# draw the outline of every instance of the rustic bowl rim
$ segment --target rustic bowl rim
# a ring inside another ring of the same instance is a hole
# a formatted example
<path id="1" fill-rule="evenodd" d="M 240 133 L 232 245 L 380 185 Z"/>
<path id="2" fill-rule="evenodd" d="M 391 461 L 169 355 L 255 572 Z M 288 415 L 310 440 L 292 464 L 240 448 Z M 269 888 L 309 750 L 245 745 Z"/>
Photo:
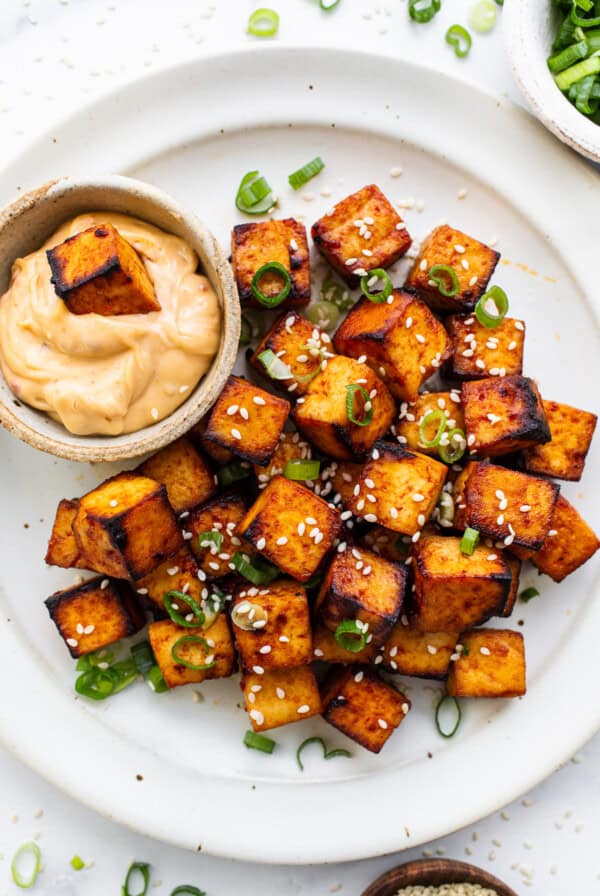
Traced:
<path id="1" fill-rule="evenodd" d="M 0 422 L 10 433 L 38 450 L 66 459 L 84 462 L 111 462 L 129 459 L 157 450 L 185 433 L 208 411 L 218 396 L 236 360 L 240 333 L 241 314 L 238 293 L 229 262 L 215 237 L 199 218 L 162 190 L 148 183 L 121 175 L 110 174 L 88 177 L 63 177 L 51 180 L 19 196 L 0 211 L 0 297 L 4 291 L 15 258 L 40 246 L 62 222 L 75 214 L 87 211 L 110 210 L 132 215 L 187 239 L 199 256 L 202 269 L 216 290 L 222 313 L 220 345 L 210 368 L 187 399 L 163 420 L 135 432 L 117 436 L 80 436 L 72 434 L 45 414 L 22 403 L 14 396 L 0 371 Z M 32 238 L 32 224 L 41 220 L 50 222 L 41 225 Z M 87 195 L 95 196 L 85 205 Z"/>
<path id="2" fill-rule="evenodd" d="M 394 896 L 400 888 L 411 886 L 439 886 L 445 883 L 467 883 L 478 884 L 493 890 L 500 896 L 518 896 L 509 886 L 485 870 L 477 866 L 454 859 L 431 858 L 414 860 L 392 868 L 382 874 L 365 889 L 361 896 Z"/>

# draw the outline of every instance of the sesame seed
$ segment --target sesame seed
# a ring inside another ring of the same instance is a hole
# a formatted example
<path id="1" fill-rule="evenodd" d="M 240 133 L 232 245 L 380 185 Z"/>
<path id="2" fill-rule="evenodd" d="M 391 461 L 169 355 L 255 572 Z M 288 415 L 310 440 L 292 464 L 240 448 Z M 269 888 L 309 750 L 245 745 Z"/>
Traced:
<path id="1" fill-rule="evenodd" d="M 505 498 L 499 502 L 499 509 L 502 511 L 506 510 L 508 506 L 508 500 Z"/>
<path id="2" fill-rule="evenodd" d="M 300 714 L 305 714 L 309 712 L 310 710 L 310 706 L 306 704 L 304 704 L 299 707 L 298 706 L 297 713 Z"/>
<path id="3" fill-rule="evenodd" d="M 468 260 L 466 259 L 462 259 L 461 262 L 461 266 L 462 266 L 464 270 L 469 270 L 470 266 Z"/>
<path id="4" fill-rule="evenodd" d="M 520 331 L 524 331 L 525 328 L 523 322 L 517 319 L 514 323 L 515 328 Z"/>
<path id="5" fill-rule="evenodd" d="M 550 537 L 553 537 L 557 535 L 558 533 L 556 529 L 550 529 L 548 533 L 549 538 Z"/>
<path id="6" fill-rule="evenodd" d="M 237 440 L 241 440 L 242 436 L 240 432 L 237 428 L 231 428 L 231 436 Z"/>
<path id="7" fill-rule="evenodd" d="M 118 502 L 116 499 L 112 499 L 109 503 L 110 507 L 114 507 L 118 506 Z"/>
<path id="8" fill-rule="evenodd" d="M 388 724 L 386 720 L 380 718 L 377 720 L 378 724 L 381 729 L 385 730 L 388 728 Z"/>
<path id="9" fill-rule="evenodd" d="M 253 402 L 257 405 L 261 406 L 265 406 L 267 404 L 266 403 L 265 399 L 260 396 L 257 395 L 253 396 Z"/>
<path id="10" fill-rule="evenodd" d="M 241 406 L 239 412 L 241 417 L 245 420 L 249 420 L 249 414 L 246 408 L 242 407 Z"/>
<path id="11" fill-rule="evenodd" d="M 426 259 L 422 259 L 419 265 L 419 269 L 424 272 L 427 268 L 427 261 Z"/>
<path id="12" fill-rule="evenodd" d="M 239 406 L 237 404 L 233 404 L 228 407 L 226 413 L 228 416 L 232 416 L 236 414 Z"/>
<path id="13" fill-rule="evenodd" d="M 425 499 L 423 495 L 419 493 L 413 493 L 412 498 L 413 502 L 419 503 L 425 500 Z"/>
<path id="14" fill-rule="evenodd" d="M 519 510 L 524 513 L 528 512 L 531 510 L 531 506 L 527 504 L 524 504 L 520 506 Z"/>
<path id="15" fill-rule="evenodd" d="M 435 646 L 431 645 L 427 645 L 427 649 L 428 653 L 432 655 L 436 655 L 437 653 L 437 649 Z"/>
<path id="16" fill-rule="evenodd" d="M 476 367 L 479 369 L 484 370 L 486 365 L 485 366 L 485 362 L 481 359 L 477 359 L 475 362 Z"/>
<path id="17" fill-rule="evenodd" d="M 416 340 L 421 344 L 423 344 L 426 342 L 425 338 L 422 334 L 416 333 L 415 336 Z"/>
<path id="18" fill-rule="evenodd" d="M 159 412 L 157 408 L 153 407 L 151 410 L 151 415 L 154 421 L 158 420 L 159 416 Z"/>
<path id="19" fill-rule="evenodd" d="M 497 554 L 493 553 L 490 554 L 486 556 L 488 557 L 486 559 L 491 562 L 496 560 L 498 556 Z"/>
<path id="20" fill-rule="evenodd" d="M 408 329 L 412 326 L 413 320 L 411 316 L 408 316 L 405 323 L 405 327 Z"/>
<path id="21" fill-rule="evenodd" d="M 264 645 L 259 649 L 259 653 L 265 655 L 269 654 L 272 650 L 271 646 L 269 645 Z"/>
<path id="22" fill-rule="evenodd" d="M 346 266 L 350 266 L 354 265 L 357 261 L 357 258 L 353 257 L 346 259 L 345 264 Z"/>
<path id="23" fill-rule="evenodd" d="M 413 543 L 417 543 L 419 540 L 422 532 L 418 531 L 412 536 L 411 540 Z"/>
<path id="24" fill-rule="evenodd" d="M 277 539 L 276 543 L 278 546 L 282 546 L 286 544 L 287 544 L 288 540 L 286 536 L 282 536 Z"/>
<path id="25" fill-rule="evenodd" d="M 266 540 L 263 536 L 257 540 L 256 545 L 257 549 L 260 550 L 264 549 L 266 545 Z"/>
<path id="26" fill-rule="evenodd" d="M 71 647 L 77 647 L 79 643 L 77 639 L 73 638 L 67 638 L 66 641 L 67 645 Z"/>
<path id="27" fill-rule="evenodd" d="M 469 434 L 467 438 L 467 443 L 470 447 L 471 446 L 475 443 L 476 439 L 474 434 Z"/>
<path id="28" fill-rule="evenodd" d="M 491 651 L 487 647 L 483 646 L 480 649 L 480 653 L 485 656 L 489 656 L 491 655 Z"/>
<path id="29" fill-rule="evenodd" d="M 495 424 L 501 421 L 501 417 L 492 413 L 488 413 L 486 416 L 490 423 Z"/>
<path id="30" fill-rule="evenodd" d="M 504 516 L 505 515 L 501 514 L 497 517 L 497 523 L 499 526 L 503 525 L 504 521 Z"/>
<path id="31" fill-rule="evenodd" d="M 279 641 L 282 643 L 289 643 L 289 637 L 285 635 L 280 635 L 279 637 Z"/>
<path id="32" fill-rule="evenodd" d="M 457 196 L 457 198 L 462 200 L 462 199 L 466 198 L 468 194 L 468 190 L 466 188 L 462 188 L 458 191 Z"/>
<path id="33" fill-rule="evenodd" d="M 256 709 L 252 709 L 249 713 L 249 716 L 261 726 L 264 722 L 264 717 L 263 713 Z"/>
<path id="34" fill-rule="evenodd" d="M 364 515 L 364 517 L 365 521 L 370 522 L 377 522 L 377 518 L 376 514 L 370 513 Z"/>
<path id="35" fill-rule="evenodd" d="M 424 514 L 419 514 L 417 518 L 418 525 L 421 527 L 425 526 L 426 519 Z"/>
<path id="36" fill-rule="evenodd" d="M 262 666 L 256 665 L 252 667 L 253 672 L 256 674 L 260 675 L 264 674 L 264 669 Z"/>
<path id="37" fill-rule="evenodd" d="M 280 687 L 276 687 L 276 694 L 279 699 L 285 699 L 286 695 L 286 693 L 284 689 Z"/>
<path id="38" fill-rule="evenodd" d="M 465 247 L 461 244 L 455 244 L 454 247 L 454 251 L 459 254 L 464 254 L 466 250 L 465 251 Z"/>

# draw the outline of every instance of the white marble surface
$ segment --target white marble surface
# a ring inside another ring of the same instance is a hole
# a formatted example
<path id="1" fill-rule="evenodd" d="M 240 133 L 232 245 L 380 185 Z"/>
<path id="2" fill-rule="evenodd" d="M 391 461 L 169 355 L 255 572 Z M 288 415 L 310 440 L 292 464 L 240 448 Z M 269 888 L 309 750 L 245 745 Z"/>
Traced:
<path id="1" fill-rule="evenodd" d="M 304 868 L 252 866 L 188 853 L 137 836 L 73 803 L 0 748 L 0 896 L 19 892 L 10 879 L 10 858 L 21 841 L 38 837 L 45 867 L 34 892 L 60 896 L 116 896 L 131 859 L 151 861 L 155 893 L 167 896 L 177 883 L 192 882 L 212 896 L 301 894 L 305 896 L 337 892 L 357 896 L 368 882 L 384 870 L 421 853 L 462 858 L 484 865 L 519 891 L 555 896 L 600 892 L 600 857 L 597 842 L 600 820 L 600 735 L 566 766 L 521 801 L 467 829 L 418 850 L 352 865 Z M 167 0 L 24 0 L 1 0 L 0 13 L 0 165 L 28 144 L 33 136 L 91 99 L 147 72 L 207 53 L 248 43 L 244 28 L 248 13 L 258 5 L 250 0 Z M 321 13 L 315 0 L 271 0 L 281 14 L 280 42 L 353 46 L 416 58 L 519 100 L 503 52 L 500 29 L 476 40 L 468 60 L 458 61 L 444 43 L 445 28 L 454 21 L 464 22 L 473 0 L 444 0 L 442 12 L 430 26 L 413 26 L 408 20 L 405 0 L 343 0 L 334 14 Z M 76 874 L 68 865 L 75 852 L 92 866 Z M 593 686 L 573 699 L 595 699 Z M 377 824 L 376 807 L 363 807 Z M 94 775 L 94 759 L 89 757 L 89 774 Z M 276 836 L 276 829 L 265 829 L 265 837 Z"/>

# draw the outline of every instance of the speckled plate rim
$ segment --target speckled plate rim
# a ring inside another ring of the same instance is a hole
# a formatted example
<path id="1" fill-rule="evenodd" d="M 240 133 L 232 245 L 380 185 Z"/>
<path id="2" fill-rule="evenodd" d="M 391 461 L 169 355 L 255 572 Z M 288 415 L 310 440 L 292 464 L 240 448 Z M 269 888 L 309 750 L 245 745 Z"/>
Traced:
<path id="1" fill-rule="evenodd" d="M 0 739 L 22 759 L 73 797 L 106 816 L 157 839 L 210 854 L 258 862 L 303 864 L 353 860 L 392 852 L 443 836 L 491 813 L 529 789 L 564 762 L 600 727 L 600 704 L 573 697 L 581 682 L 595 680 L 600 601 L 589 598 L 581 612 L 576 633 L 565 641 L 530 687 L 527 714 L 518 714 L 518 700 L 505 707 L 498 724 L 482 726 L 470 741 L 450 745 L 436 757 L 435 775 L 428 759 L 330 782 L 235 779 L 202 777 L 192 788 L 185 769 L 115 735 L 82 706 L 43 679 L 20 634 L 0 615 L 0 670 L 11 683 L 0 702 Z M 174 145 L 229 130 L 289 122 L 291 108 L 295 122 L 330 129 L 333 115 L 340 125 L 411 142 L 468 169 L 546 234 L 550 245 L 564 259 L 598 321 L 600 306 L 593 269 L 588 263 L 594 248 L 592 230 L 585 224 L 595 212 L 598 182 L 591 169 L 549 136 L 530 115 L 503 100 L 459 81 L 403 60 L 342 50 L 277 47 L 204 58 L 151 76 L 97 102 L 39 140 L 0 177 L 0 193 L 16 187 L 57 172 L 106 163 L 123 170 Z M 555 195 L 545 185 L 559 181 L 580 213 L 575 221 L 556 214 Z M 476 141 L 468 129 L 457 127 L 467 107 L 478 127 Z M 258 103 L 232 102 L 241 82 Z M 118 150 L 108 139 L 118 125 L 120 140 Z M 285 72 L 285 91 L 272 75 L 274 71 Z M 201 107 L 204 118 L 194 121 L 188 110 Z M 515 176 L 515 157 L 523 166 L 526 176 Z"/>

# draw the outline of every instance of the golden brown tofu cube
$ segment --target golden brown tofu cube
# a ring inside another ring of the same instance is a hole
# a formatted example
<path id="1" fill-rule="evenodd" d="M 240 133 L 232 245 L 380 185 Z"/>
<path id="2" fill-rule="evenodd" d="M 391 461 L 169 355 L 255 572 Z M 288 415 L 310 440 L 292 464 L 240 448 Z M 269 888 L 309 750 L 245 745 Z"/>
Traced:
<path id="1" fill-rule="evenodd" d="M 232 452 L 211 441 L 206 440 L 205 435 L 208 424 L 209 415 L 200 420 L 187 434 L 194 444 L 198 449 L 206 454 L 220 466 L 230 463 L 236 459 Z"/>
<path id="2" fill-rule="evenodd" d="M 277 309 L 303 307 L 309 303 L 311 294 L 310 281 L 310 263 L 306 230 L 304 225 L 292 218 L 281 220 L 272 220 L 236 225 L 232 232 L 231 253 L 232 265 L 241 302 L 263 311 L 268 309 L 255 298 L 252 289 L 252 281 L 258 270 L 267 263 L 276 262 L 284 267 L 291 279 L 291 291 Z M 284 285 L 282 277 L 274 273 L 268 273 L 260 279 L 258 286 L 264 296 L 273 297 L 280 293 Z"/>
<path id="3" fill-rule="evenodd" d="M 454 526 L 461 531 L 469 527 L 500 542 L 506 547 L 514 545 L 535 550 L 540 548 L 551 526 L 551 521 L 560 488 L 547 480 L 487 463 L 477 463 L 469 466 L 467 475 L 461 480 L 459 492 L 455 495 L 456 507 Z"/>
<path id="4" fill-rule="evenodd" d="M 508 376 L 522 374 L 525 330 L 525 323 L 519 319 L 504 318 L 500 324 L 493 328 L 487 328 L 479 323 L 475 315 L 453 315 L 447 319 L 446 324 L 452 343 L 452 356 L 447 366 L 448 375 L 452 378 L 465 379 L 479 379 L 483 376 Z"/>
<path id="5" fill-rule="evenodd" d="M 264 731 L 318 715 L 321 711 L 321 700 L 317 682 L 311 666 L 270 669 L 261 674 L 247 673 L 242 675 L 241 686 L 253 731 Z"/>
<path id="6" fill-rule="evenodd" d="M 545 444 L 532 446 L 524 451 L 524 467 L 529 472 L 571 481 L 579 481 L 582 475 L 586 458 L 597 422 L 597 415 L 558 402 L 542 400 L 543 406 L 552 439 Z"/>
<path id="7" fill-rule="evenodd" d="M 276 448 L 266 467 L 254 466 L 254 472 L 257 478 L 259 489 L 263 489 L 274 476 L 284 474 L 287 461 L 308 459 L 312 458 L 312 449 L 310 444 L 302 438 L 298 432 L 283 432 L 280 437 Z"/>
<path id="8" fill-rule="evenodd" d="M 302 582 L 311 578 L 326 554 L 330 550 L 339 534 L 342 526 L 339 513 L 301 484 L 276 475 L 260 494 L 238 527 L 239 536 L 245 538 L 268 560 L 286 574 Z"/>
<path id="9" fill-rule="evenodd" d="M 337 351 L 354 358 L 363 357 L 383 381 L 395 397 L 401 400 L 415 401 L 423 383 L 432 376 L 449 356 L 451 351 L 450 342 L 446 331 L 424 302 L 400 289 L 395 289 L 385 303 L 375 303 L 364 297 L 354 306 L 345 318 L 334 336 L 334 345 Z"/>
<path id="10" fill-rule="evenodd" d="M 378 440 L 366 462 L 349 505 L 352 512 L 370 522 L 376 522 L 391 530 L 412 536 L 422 529 L 431 515 L 441 493 L 447 473 L 445 465 L 425 455 L 408 451 L 400 445 Z"/>
<path id="11" fill-rule="evenodd" d="M 303 400 L 296 405 L 293 412 L 293 419 L 297 426 L 312 443 L 330 457 L 342 460 L 352 460 L 365 454 L 377 439 L 382 437 L 390 427 L 395 413 L 394 401 L 387 388 L 367 365 L 339 355 L 329 360 L 326 368 L 310 383 Z M 353 400 L 352 411 L 356 423 L 348 416 L 348 397 Z"/>
<path id="12" fill-rule="evenodd" d="M 423 419 L 430 413 L 436 414 L 440 411 L 446 416 L 446 437 L 454 429 L 458 428 L 464 431 L 464 417 L 460 392 L 455 390 L 444 392 L 436 392 L 420 394 L 415 401 L 409 404 L 405 402 L 401 405 L 399 417 L 395 427 L 395 432 L 398 442 L 412 451 L 417 451 L 439 459 L 439 446 L 428 447 L 423 444 L 420 437 L 420 429 Z M 427 423 L 424 431 L 427 441 L 434 441 L 439 427 L 439 421 L 435 419 Z M 447 444 L 448 440 L 442 437 L 441 444 Z"/>
<path id="13" fill-rule="evenodd" d="M 406 568 L 391 562 L 364 548 L 350 547 L 341 552 L 336 552 L 320 589 L 316 605 L 316 613 L 323 624 L 334 633 L 341 622 L 355 620 L 360 623 L 369 643 L 382 644 L 390 633 L 402 607 L 406 583 Z"/>
<path id="14" fill-rule="evenodd" d="M 193 537 L 189 541 L 189 546 L 196 558 L 201 572 L 206 579 L 213 580 L 230 575 L 234 568 L 232 564 L 233 556 L 240 551 L 252 557 L 255 553 L 251 545 L 239 536 L 238 527 L 247 512 L 245 502 L 236 494 L 221 496 L 190 512 L 184 523 L 187 532 L 191 532 Z M 222 538 L 220 546 L 209 534 L 214 533 Z M 209 538 L 201 538 L 208 534 Z"/>
<path id="15" fill-rule="evenodd" d="M 511 572 L 511 584 L 507 599 L 503 611 L 499 615 L 505 619 L 511 616 L 518 596 L 522 563 L 521 559 L 516 556 L 511 555 L 509 552 L 505 552 L 503 556 Z"/>
<path id="16" fill-rule="evenodd" d="M 594 532 L 577 511 L 563 496 L 559 495 L 551 521 L 551 527 L 540 550 L 532 554 L 530 559 L 540 572 L 547 574 L 556 582 L 560 582 L 590 559 L 600 546 L 600 542 Z"/>
<path id="17" fill-rule="evenodd" d="M 221 613 L 211 627 L 206 630 L 199 628 L 181 628 L 170 620 L 163 620 L 151 623 L 148 629 L 149 640 L 156 660 L 166 684 L 169 688 L 232 676 L 236 669 L 235 649 L 225 614 Z M 199 666 L 213 664 L 207 669 L 191 669 L 180 660 L 191 665 Z M 189 639 L 178 644 L 182 638 Z"/>
<path id="18" fill-rule="evenodd" d="M 272 385 L 297 397 L 302 395 L 306 392 L 311 381 L 317 373 L 323 361 L 333 356 L 333 352 L 330 337 L 317 326 L 293 311 L 288 311 L 278 318 L 259 344 L 250 359 L 250 364 L 264 376 L 268 376 L 266 366 L 258 357 L 265 351 L 271 351 L 289 368 L 290 376 L 279 379 L 269 379 Z"/>
<path id="19" fill-rule="evenodd" d="M 460 548 L 461 538 L 429 535 L 416 545 L 413 552 L 414 581 L 412 626 L 421 632 L 451 632 L 462 631 L 484 622 L 503 611 L 511 588 L 512 574 L 500 551 L 495 551 L 484 546 L 477 546 L 471 556 L 463 554 Z"/>
<path id="20" fill-rule="evenodd" d="M 133 472 L 125 472 L 112 477 L 82 497 L 73 524 L 73 530 L 79 548 L 97 571 L 119 578 L 135 580 L 147 575 L 182 545 L 182 537 L 164 485 Z"/>
<path id="21" fill-rule="evenodd" d="M 424 242 L 405 283 L 405 288 L 417 294 L 433 309 L 440 312 L 467 312 L 473 310 L 478 300 L 485 292 L 489 281 L 500 258 L 500 254 L 488 246 L 469 236 L 447 225 L 441 225 L 433 230 Z M 444 265 L 452 268 L 458 281 L 458 292 L 453 296 L 444 296 L 435 281 L 431 279 L 430 272 L 435 265 Z"/>
<path id="22" fill-rule="evenodd" d="M 408 698 L 380 678 L 372 670 L 353 667 L 343 667 L 339 669 L 333 669 L 322 687 L 323 716 L 329 723 L 360 745 L 374 753 L 379 753 L 393 732 L 398 727 L 410 710 L 411 704 Z"/>
<path id="23" fill-rule="evenodd" d="M 337 203 L 333 209 L 313 224 L 311 232 L 315 246 L 346 283 L 353 289 L 360 285 L 360 277 L 370 270 L 389 267 L 409 250 L 412 240 L 402 219 L 378 187 L 372 184 L 366 186 Z"/>
<path id="24" fill-rule="evenodd" d="M 394 627 L 382 650 L 385 668 L 396 673 L 409 676 L 441 680 L 446 678 L 461 632 L 422 632 L 399 621 Z"/>
<path id="25" fill-rule="evenodd" d="M 66 589 L 56 592 L 45 601 L 49 614 L 73 657 L 86 655 L 116 642 L 137 632 L 145 625 L 145 618 L 129 585 L 125 582 L 110 579 L 100 576 Z"/>
<path id="26" fill-rule="evenodd" d="M 290 411 L 290 403 L 255 386 L 244 378 L 230 375 L 211 412 L 204 439 L 229 450 L 238 457 L 260 466 L 266 466 L 276 448 Z"/>
<path id="27" fill-rule="evenodd" d="M 77 513 L 78 505 L 78 500 L 70 500 L 64 499 L 59 502 L 45 558 L 46 564 L 66 568 L 80 568 L 87 569 L 91 568 L 83 556 L 75 539 L 72 528 L 72 524 Z"/>
<path id="28" fill-rule="evenodd" d="M 308 602 L 305 589 L 293 580 L 280 579 L 262 588 L 245 585 L 238 587 L 232 606 L 233 632 L 241 666 L 244 671 L 260 674 L 267 669 L 295 667 L 306 665 L 312 661 L 312 637 Z"/>
<path id="29" fill-rule="evenodd" d="M 462 638 L 463 651 L 459 659 L 452 663 L 446 687 L 449 696 L 459 697 L 509 698 L 523 696 L 526 691 L 526 666 L 523 636 L 517 632 L 506 630 L 481 629 L 465 633 Z"/>
<path id="30" fill-rule="evenodd" d="M 536 444 L 542 444 L 551 440 L 550 431 L 537 386 L 530 378 L 516 375 L 485 379 L 463 383 L 461 391 L 468 447 L 471 453 L 487 457 L 500 456 Z"/>
<path id="31" fill-rule="evenodd" d="M 128 314 L 143 314 L 161 310 L 152 282 L 142 260 L 134 248 L 121 236 L 112 224 L 97 225 L 72 236 L 46 253 L 52 274 L 51 279 L 57 295 L 62 299 L 70 312 L 76 314 L 96 313 L 105 316 Z"/>
<path id="32" fill-rule="evenodd" d="M 353 653 L 348 651 L 338 644 L 332 631 L 318 622 L 313 628 L 313 656 L 315 660 L 335 664 L 369 664 L 373 662 L 378 650 L 377 645 L 372 641 L 364 646 L 360 651 Z"/>
<path id="33" fill-rule="evenodd" d="M 217 485 L 214 474 L 205 458 L 198 452 L 189 438 L 182 437 L 161 450 L 146 461 L 138 468 L 139 473 L 165 485 L 170 503 L 176 513 L 180 513 L 208 500 L 216 493 Z"/>
<path id="34" fill-rule="evenodd" d="M 175 591 L 187 594 L 199 604 L 209 593 L 205 585 L 198 577 L 198 565 L 187 547 L 183 547 L 147 575 L 137 581 L 135 585 L 136 593 L 140 595 L 158 618 L 166 615 L 164 604 L 164 599 L 167 593 Z M 190 612 L 189 607 L 183 602 L 174 601 L 174 605 L 184 615 Z"/>

